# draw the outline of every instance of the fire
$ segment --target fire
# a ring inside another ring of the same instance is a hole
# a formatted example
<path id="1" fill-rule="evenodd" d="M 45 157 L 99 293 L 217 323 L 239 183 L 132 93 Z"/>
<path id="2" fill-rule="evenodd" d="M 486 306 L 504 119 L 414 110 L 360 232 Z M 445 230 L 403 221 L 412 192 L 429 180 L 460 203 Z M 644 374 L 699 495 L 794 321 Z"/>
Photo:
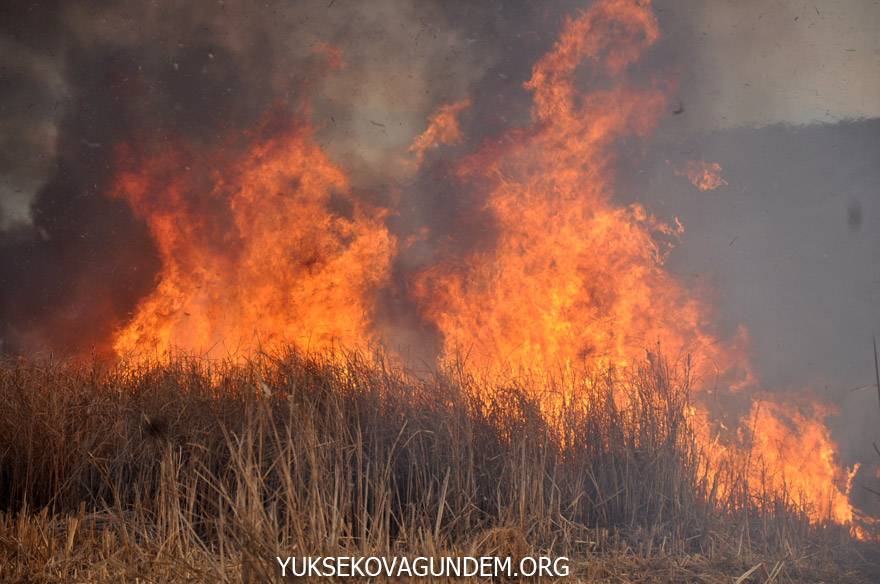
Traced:
<path id="1" fill-rule="evenodd" d="M 861 465 L 847 469 L 838 463 L 839 453 L 825 421 L 835 411 L 829 405 L 807 399 L 802 394 L 784 402 L 775 397 L 755 398 L 748 413 L 741 419 L 735 435 L 722 439 L 712 430 L 712 421 L 704 416 L 694 417 L 692 425 L 707 460 L 706 473 L 717 495 L 724 499 L 734 490 L 744 487 L 752 505 L 762 507 L 766 501 L 783 501 L 801 510 L 814 522 L 831 522 L 850 526 L 852 534 L 864 539 L 869 535 L 858 526 L 853 524 L 854 518 L 866 524 L 866 518 L 857 514 L 849 500 L 854 479 Z"/>
<path id="2" fill-rule="evenodd" d="M 409 148 L 409 153 L 413 155 L 416 166 L 420 166 L 424 159 L 426 152 L 441 145 L 455 144 L 463 140 L 458 118 L 459 113 L 470 106 L 470 100 L 462 100 L 455 103 L 442 105 L 429 121 L 427 129 L 415 139 Z"/>
<path id="3" fill-rule="evenodd" d="M 567 20 L 556 45 L 536 63 L 525 87 L 533 96 L 532 123 L 485 144 L 456 164 L 456 178 L 493 219 L 494 245 L 432 262 L 407 283 L 423 317 L 440 331 L 445 357 L 467 354 L 466 366 L 474 373 L 551 372 L 559 368 L 625 369 L 644 359 L 646 349 L 672 356 L 697 355 L 692 373 L 706 385 L 713 381 L 741 389 L 754 383 L 742 340 L 723 341 L 713 331 L 708 307 L 678 283 L 663 265 L 667 253 L 684 228 L 676 221 L 662 222 L 639 204 L 623 206 L 614 200 L 615 146 L 622 139 L 649 135 L 666 108 L 667 94 L 662 82 L 637 85 L 627 71 L 659 38 L 659 26 L 647 3 L 624 0 L 601 0 L 576 18 Z M 176 348 L 221 358 L 256 346 L 289 343 L 308 350 L 366 346 L 377 339 L 374 310 L 376 293 L 389 282 L 397 244 L 385 223 L 389 211 L 369 205 L 354 195 L 345 173 L 318 147 L 308 124 L 300 120 L 267 137 L 257 131 L 246 145 L 197 156 L 180 146 L 157 156 L 137 156 L 121 148 L 122 168 L 113 195 L 127 201 L 152 232 L 163 265 L 155 290 L 141 301 L 130 321 L 119 330 L 113 346 L 120 355 L 161 354 Z M 835 446 L 818 410 L 807 414 L 764 399 L 742 421 L 743 444 L 725 443 L 726 452 L 755 454 L 762 466 L 750 466 L 749 484 L 802 500 L 815 520 L 852 521 L 844 470 L 837 465 Z M 407 152 L 419 166 L 430 148 L 463 141 L 458 116 L 471 102 L 464 100 L 441 107 Z M 699 189 L 721 187 L 720 165 L 699 163 L 692 181 Z M 715 434 L 708 425 L 697 429 L 707 451 L 718 452 Z M 344 65 L 330 46 L 321 45 L 315 50 L 331 55 L 330 64 Z M 192 168 L 217 168 L 207 175 Z M 586 74 L 590 91 L 580 91 Z"/>
<path id="4" fill-rule="evenodd" d="M 343 51 L 339 47 L 324 42 L 318 43 L 312 48 L 312 54 L 323 57 L 324 61 L 329 69 L 334 70 L 340 70 L 346 68 L 347 65 L 345 60 Z"/>
<path id="5" fill-rule="evenodd" d="M 773 401 L 759 400 L 754 403 L 746 422 L 753 430 L 750 438 L 752 463 L 749 468 L 749 484 L 754 489 L 760 489 L 772 494 L 786 493 L 791 501 L 806 504 L 811 516 L 817 519 L 829 519 L 842 524 L 852 523 L 853 509 L 848 496 L 857 467 L 848 473 L 837 465 L 837 452 L 829 431 L 822 421 L 830 413 L 816 404 L 811 404 L 805 411 L 794 406 Z"/>
<path id="6" fill-rule="evenodd" d="M 164 266 L 155 290 L 141 302 L 134 317 L 118 334 L 114 347 L 119 354 L 162 354 L 173 349 L 223 357 L 252 347 L 288 343 L 309 350 L 324 350 L 333 346 L 360 347 L 372 339 L 372 293 L 387 278 L 396 242 L 384 226 L 385 211 L 369 207 L 353 197 L 346 176 L 314 142 L 311 129 L 301 122 L 268 139 L 254 137 L 247 151 L 221 168 L 211 173 L 207 185 L 186 163 L 186 153 L 174 152 L 147 160 L 128 160 L 129 169 L 120 175 L 114 195 L 125 199 L 150 228 Z M 201 166 L 214 162 L 199 160 Z"/>
<path id="7" fill-rule="evenodd" d="M 497 222 L 496 247 L 432 266 L 423 272 L 414 286 L 425 316 L 441 330 L 448 355 L 461 350 L 476 369 L 491 370 L 503 367 L 532 370 L 589 363 L 624 367 L 644 357 L 645 348 L 657 347 L 672 356 L 688 351 L 706 355 L 706 370 L 729 360 L 706 329 L 705 309 L 676 283 L 662 266 L 668 242 L 681 232 L 680 224 L 665 225 L 638 205 L 619 207 L 613 201 L 614 142 L 624 136 L 648 134 L 664 110 L 666 95 L 659 87 L 637 88 L 627 83 L 626 68 L 660 37 L 657 22 L 647 7 L 631 2 L 601 2 L 575 20 L 568 20 L 555 47 L 537 63 L 526 86 L 534 96 L 533 124 L 484 147 L 459 165 L 458 174 L 464 186 L 486 194 L 486 208 Z M 587 61 L 599 88 L 583 95 L 577 91 L 575 78 L 583 61 Z"/>
<path id="8" fill-rule="evenodd" d="M 728 183 L 721 175 L 722 168 L 720 164 L 715 162 L 710 163 L 700 160 L 689 160 L 682 167 L 674 169 L 677 175 L 687 177 L 693 186 L 702 191 L 713 190 L 728 185 Z"/>
<path id="9" fill-rule="evenodd" d="M 852 535 L 863 539 L 874 537 L 853 521 L 867 525 L 873 520 L 856 512 L 849 498 L 860 464 L 847 468 L 839 464 L 839 452 L 826 424 L 827 417 L 836 413 L 831 406 L 802 395 L 792 396 L 785 403 L 776 396 L 753 397 L 749 410 L 732 429 L 714 421 L 705 408 L 698 406 L 686 412 L 696 443 L 702 454 L 707 487 L 717 499 L 736 506 L 747 503 L 740 498 L 745 494 L 749 506 L 760 508 L 782 502 L 800 510 L 814 523 L 831 522 L 849 526 Z"/>

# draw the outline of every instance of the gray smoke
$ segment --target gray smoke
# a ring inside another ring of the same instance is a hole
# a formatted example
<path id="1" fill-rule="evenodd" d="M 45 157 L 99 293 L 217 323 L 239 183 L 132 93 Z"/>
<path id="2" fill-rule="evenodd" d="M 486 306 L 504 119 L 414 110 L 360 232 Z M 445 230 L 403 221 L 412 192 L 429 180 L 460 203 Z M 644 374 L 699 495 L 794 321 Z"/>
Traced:
<path id="1" fill-rule="evenodd" d="M 367 3 L 325 0 L 305 2 L 128 2 L 124 3 L 72 2 L 39 5 L 6 3 L 0 21 L 3 149 L 0 182 L 0 336 L 7 350 L 100 350 L 110 330 L 125 320 L 135 304 L 152 286 L 158 265 L 149 235 L 123 203 L 108 199 L 116 146 L 126 143 L 147 154 L 180 142 L 195 150 L 228 141 L 230 148 L 245 147 L 234 139 L 272 116 L 298 116 L 307 104 L 321 144 L 348 170 L 355 188 L 383 201 L 401 183 L 412 180 L 410 166 L 401 163 L 400 152 L 423 129 L 429 113 L 440 104 L 463 98 L 491 64 L 495 44 L 476 38 L 469 27 L 488 22 L 497 9 L 385 0 Z"/>

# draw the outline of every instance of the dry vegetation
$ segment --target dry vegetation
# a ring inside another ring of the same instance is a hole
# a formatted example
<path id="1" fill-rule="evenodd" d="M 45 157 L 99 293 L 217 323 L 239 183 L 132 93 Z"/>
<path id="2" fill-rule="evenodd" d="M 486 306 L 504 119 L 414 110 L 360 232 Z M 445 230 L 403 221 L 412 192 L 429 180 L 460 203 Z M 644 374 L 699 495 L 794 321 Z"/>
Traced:
<path id="1" fill-rule="evenodd" d="M 738 488 L 720 501 L 707 478 L 684 411 L 689 398 L 687 383 L 661 366 L 647 366 L 630 380 L 573 379 L 541 384 L 550 391 L 591 396 L 565 404 L 556 415 L 542 417 L 534 391 L 512 382 L 487 389 L 453 370 L 420 379 L 356 357 L 331 361 L 291 354 L 280 357 L 263 356 L 241 367 L 180 358 L 171 364 L 135 367 L 5 361 L 0 368 L 0 579 L 5 582 L 217 582 L 261 582 L 278 578 L 274 555 L 568 555 L 574 572 L 583 582 L 877 582 L 872 546 L 851 541 L 844 528 L 810 525 L 794 506 L 778 500 L 757 505 Z M 631 395 L 626 408 L 615 404 L 614 391 Z"/>

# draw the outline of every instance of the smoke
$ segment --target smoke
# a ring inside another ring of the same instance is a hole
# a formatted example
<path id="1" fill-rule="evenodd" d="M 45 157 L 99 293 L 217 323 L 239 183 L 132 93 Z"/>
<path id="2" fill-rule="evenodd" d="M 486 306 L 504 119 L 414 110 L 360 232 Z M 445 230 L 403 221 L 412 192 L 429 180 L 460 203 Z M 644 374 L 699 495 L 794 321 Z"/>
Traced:
<path id="1" fill-rule="evenodd" d="M 880 76 L 878 72 L 880 5 L 869 0 L 818 2 L 785 0 L 769 3 L 758 0 L 688 3 L 658 0 L 656 10 L 667 40 L 664 51 L 675 63 L 685 120 L 690 131 L 705 131 L 744 126 L 759 127 L 777 123 L 800 125 L 879 117 L 880 113 Z"/>
<path id="2" fill-rule="evenodd" d="M 7 229 L 13 226 L 30 222 L 30 203 L 45 179 L 51 165 L 57 137 L 58 106 L 65 93 L 57 62 L 8 37 L 0 37 L 0 93 L 3 97 L 0 113 L 0 229 Z"/>
<path id="3" fill-rule="evenodd" d="M 123 202 L 106 197 L 114 176 L 117 146 L 134 145 L 144 153 L 166 151 L 176 142 L 197 150 L 222 143 L 232 149 L 247 147 L 241 137 L 272 115 L 311 117 L 321 144 L 335 160 L 344 161 L 354 186 L 368 196 L 386 200 L 397 185 L 411 179 L 412 167 L 399 158 L 409 142 L 424 129 L 425 118 L 439 103 L 462 98 L 493 60 L 493 48 L 468 37 L 462 21 L 474 22 L 470 7 L 443 9 L 443 3 L 413 3 L 391 0 L 366 3 L 324 0 L 311 2 L 125 3 L 61 3 L 54 5 L 5 4 L 1 20 L 3 154 L 0 158 L 0 286 L 5 290 L 0 301 L 1 340 L 8 351 L 103 349 L 109 333 L 125 321 L 139 299 L 153 287 L 159 263 L 147 229 Z M 210 173 L 211 168 L 192 168 L 193 172 Z M 478 15 L 484 23 L 491 10 Z"/>

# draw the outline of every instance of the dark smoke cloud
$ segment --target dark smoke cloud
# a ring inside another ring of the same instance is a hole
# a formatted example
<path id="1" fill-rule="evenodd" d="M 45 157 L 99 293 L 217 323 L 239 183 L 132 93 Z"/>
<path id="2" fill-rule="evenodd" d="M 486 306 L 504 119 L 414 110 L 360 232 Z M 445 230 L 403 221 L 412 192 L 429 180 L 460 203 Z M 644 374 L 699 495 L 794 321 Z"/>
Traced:
<path id="1" fill-rule="evenodd" d="M 186 21 L 150 36 L 135 34 L 134 26 L 155 26 L 132 16 L 126 35 L 125 23 L 112 24 L 112 15 L 95 6 L 96 20 L 83 20 L 82 5 L 46 6 L 43 14 L 3 19 L 12 25 L 5 39 L 53 63 L 53 69 L 63 72 L 63 100 L 58 105 L 54 154 L 45 184 L 37 194 L 30 209 L 31 225 L 17 225 L 6 231 L 0 264 L 2 283 L 3 339 L 12 350 L 101 348 L 100 343 L 150 287 L 158 265 L 146 228 L 135 220 L 124 203 L 106 198 L 113 176 L 115 146 L 123 142 L 143 143 L 146 147 L 160 147 L 171 134 L 196 143 L 253 123 L 268 95 L 260 77 L 245 84 L 244 60 L 232 57 L 227 49 L 186 28 Z M 4 100 L 20 106 L 30 94 L 6 95 Z M 233 87 L 253 95 L 233 95 L 228 89 Z M 101 22 L 108 34 L 92 30 Z"/>

